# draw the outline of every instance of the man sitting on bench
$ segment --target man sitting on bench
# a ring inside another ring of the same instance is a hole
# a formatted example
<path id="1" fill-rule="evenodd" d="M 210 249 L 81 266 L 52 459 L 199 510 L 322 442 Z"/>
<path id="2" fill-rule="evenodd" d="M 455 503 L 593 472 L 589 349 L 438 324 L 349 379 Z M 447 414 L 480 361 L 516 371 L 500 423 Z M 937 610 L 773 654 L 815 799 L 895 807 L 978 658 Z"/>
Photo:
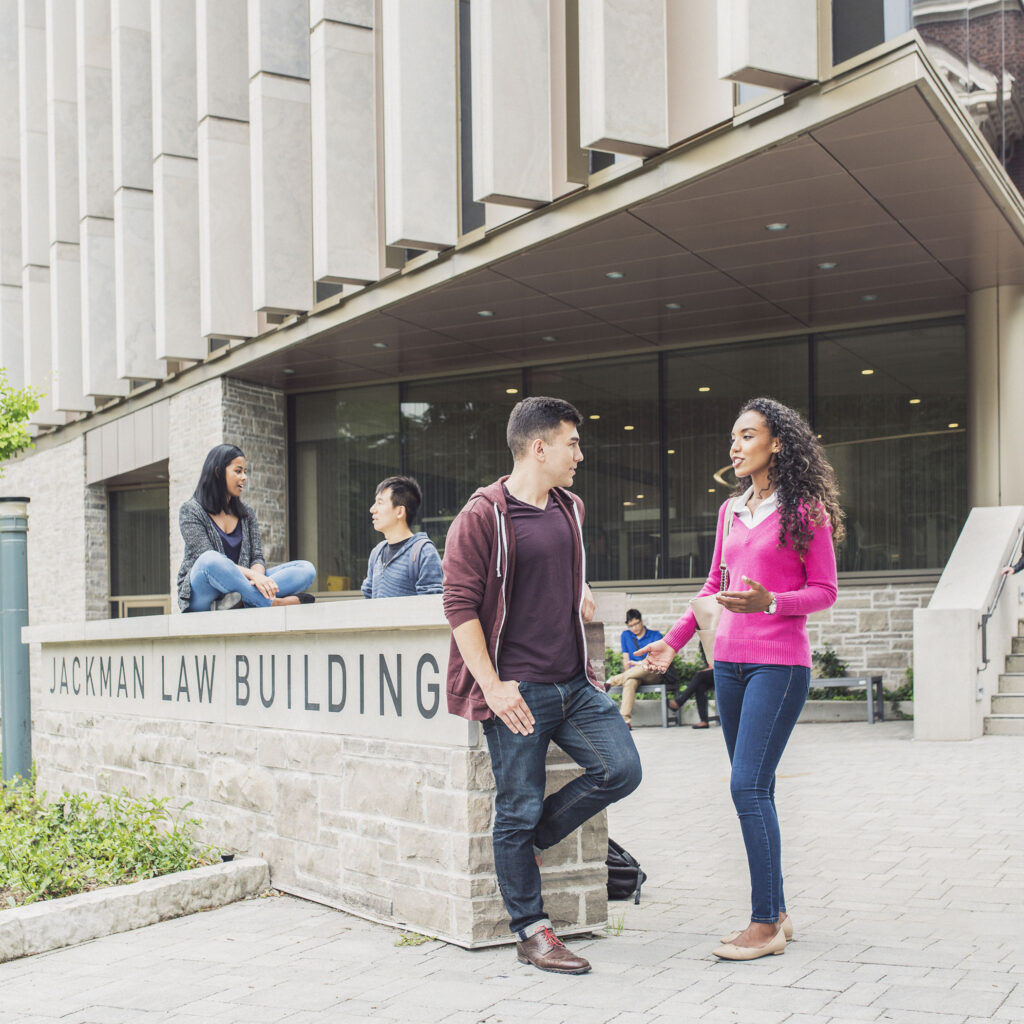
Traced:
<path id="1" fill-rule="evenodd" d="M 659 683 L 667 681 L 674 685 L 675 674 L 671 666 L 665 674 L 643 669 L 644 656 L 637 657 L 637 650 L 663 637 L 658 630 L 648 629 L 643 623 L 641 613 L 636 609 L 628 609 L 626 616 L 626 628 L 621 635 L 621 647 L 624 671 L 606 680 L 606 689 L 615 686 L 622 686 L 621 713 L 627 724 L 631 726 L 631 716 L 637 688 L 642 684 Z"/>

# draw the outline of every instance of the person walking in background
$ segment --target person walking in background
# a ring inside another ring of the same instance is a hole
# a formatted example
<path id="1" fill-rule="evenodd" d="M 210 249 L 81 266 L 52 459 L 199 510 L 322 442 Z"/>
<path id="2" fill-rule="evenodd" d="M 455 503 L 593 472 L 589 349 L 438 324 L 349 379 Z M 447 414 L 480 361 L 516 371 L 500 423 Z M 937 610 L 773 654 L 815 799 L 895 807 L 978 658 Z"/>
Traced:
<path id="1" fill-rule="evenodd" d="M 708 693 L 715 689 L 714 668 L 705 668 L 694 673 L 687 687 L 674 698 L 668 701 L 668 706 L 674 711 L 680 711 L 688 700 L 694 697 L 700 721 L 692 726 L 693 729 L 709 729 L 708 699 Z"/>
<path id="2" fill-rule="evenodd" d="M 426 533 L 411 530 L 422 501 L 421 489 L 413 478 L 406 476 L 394 476 L 381 481 L 377 486 L 370 512 L 374 529 L 385 536 L 371 551 L 368 561 L 367 575 L 361 586 L 362 594 L 369 599 L 411 596 L 422 594 L 440 594 L 442 590 L 442 565 L 437 549 Z"/>
<path id="3" fill-rule="evenodd" d="M 713 649 L 716 703 L 732 767 L 730 785 L 745 844 L 751 881 L 752 907 L 749 925 L 725 937 L 714 955 L 727 960 L 747 960 L 783 952 L 794 931 L 784 899 L 780 832 L 774 797 L 777 766 L 805 702 L 810 678 L 811 655 L 806 626 L 807 615 L 829 608 L 838 596 L 834 547 L 845 534 L 834 473 L 814 432 L 797 412 L 769 398 L 755 398 L 743 406 L 732 430 L 730 456 L 739 486 L 720 511 L 713 565 L 700 595 L 715 595 L 722 609 Z M 696 630 L 692 609 L 644 652 L 651 667 L 662 670 Z M 734 517 L 722 551 L 726 515 Z"/>
<path id="4" fill-rule="evenodd" d="M 1021 558 L 1015 563 L 1004 567 L 1001 571 L 1001 575 L 1006 576 L 1018 573 L 1024 568 L 1024 551 L 1022 551 Z"/>
<path id="5" fill-rule="evenodd" d="M 639 609 L 629 609 L 626 614 L 626 629 L 621 632 L 620 643 L 623 662 L 623 671 L 606 680 L 606 689 L 615 686 L 622 686 L 620 710 L 623 718 L 630 727 L 635 696 L 639 685 L 662 682 L 667 674 L 653 671 L 645 667 L 644 656 L 637 653 L 640 648 L 662 638 L 663 634 L 659 631 L 645 627 Z"/>
<path id="6" fill-rule="evenodd" d="M 184 612 L 229 609 L 239 607 L 267 607 L 313 602 L 313 595 L 304 592 L 316 577 L 316 570 L 310 562 L 303 560 L 292 561 L 266 569 L 258 522 L 254 511 L 240 499 L 247 480 L 245 455 L 236 445 L 223 444 L 214 447 L 206 456 L 195 492 L 179 509 L 179 525 L 186 549 L 177 577 L 179 606 Z"/>
<path id="7" fill-rule="evenodd" d="M 587 658 L 584 624 L 593 617 L 594 603 L 587 584 L 582 530 L 583 502 L 569 491 L 582 456 L 579 441 L 580 414 L 570 403 L 555 398 L 535 397 L 518 402 L 510 415 L 506 436 L 514 461 L 512 474 L 475 491 L 448 531 L 444 561 L 444 611 L 453 631 L 447 676 L 448 711 L 483 723 L 496 785 L 493 849 L 498 885 L 509 915 L 519 961 L 554 973 L 581 974 L 591 970 L 588 960 L 569 951 L 555 934 L 543 907 L 540 868 L 542 854 L 611 803 L 631 793 L 641 781 L 640 760 L 628 730 L 614 703 L 599 685 Z M 584 773 L 545 798 L 547 749 L 552 740 L 584 769 Z"/>

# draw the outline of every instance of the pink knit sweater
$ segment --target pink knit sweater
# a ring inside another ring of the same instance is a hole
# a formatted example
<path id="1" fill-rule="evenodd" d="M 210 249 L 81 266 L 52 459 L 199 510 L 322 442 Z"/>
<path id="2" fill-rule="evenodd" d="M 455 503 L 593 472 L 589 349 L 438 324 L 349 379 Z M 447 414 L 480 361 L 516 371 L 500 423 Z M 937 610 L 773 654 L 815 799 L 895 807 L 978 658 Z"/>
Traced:
<path id="1" fill-rule="evenodd" d="M 789 547 L 779 547 L 779 514 L 777 510 L 751 530 L 735 519 L 725 542 L 725 561 L 729 571 L 729 589 L 736 591 L 748 589 L 741 577 L 746 576 L 776 594 L 777 613 L 735 613 L 723 608 L 715 639 L 714 658 L 718 660 L 749 664 L 766 664 L 811 666 L 811 654 L 806 628 L 806 615 L 829 608 L 837 598 L 836 565 L 830 526 L 823 526 L 816 530 L 803 560 Z M 720 511 L 712 569 L 699 595 L 719 593 L 721 549 L 726 502 Z M 692 638 L 697 625 L 691 609 L 669 631 L 664 640 L 677 651 Z"/>

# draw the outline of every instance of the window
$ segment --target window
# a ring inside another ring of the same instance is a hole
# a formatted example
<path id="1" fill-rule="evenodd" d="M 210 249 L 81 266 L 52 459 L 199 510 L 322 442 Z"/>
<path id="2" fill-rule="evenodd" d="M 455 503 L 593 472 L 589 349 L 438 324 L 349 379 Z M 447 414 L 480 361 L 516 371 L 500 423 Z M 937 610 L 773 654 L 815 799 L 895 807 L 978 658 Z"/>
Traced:
<path id="1" fill-rule="evenodd" d="M 168 488 L 164 485 L 110 491 L 108 496 L 110 551 L 110 609 L 112 618 L 169 613 L 170 609 L 170 572 Z"/>

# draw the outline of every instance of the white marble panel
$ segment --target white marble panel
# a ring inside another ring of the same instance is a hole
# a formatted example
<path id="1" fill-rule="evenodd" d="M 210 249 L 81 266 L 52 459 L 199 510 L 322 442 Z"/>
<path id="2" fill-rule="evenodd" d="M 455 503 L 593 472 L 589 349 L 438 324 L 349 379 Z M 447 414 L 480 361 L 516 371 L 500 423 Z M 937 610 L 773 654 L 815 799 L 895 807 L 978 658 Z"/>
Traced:
<path id="1" fill-rule="evenodd" d="M 0 363 L 7 371 L 9 383 L 16 387 L 22 387 L 26 384 L 24 371 L 22 289 L 19 285 L 0 284 Z"/>
<path id="2" fill-rule="evenodd" d="M 101 397 L 124 395 L 128 390 L 128 383 L 117 376 L 116 346 L 115 255 L 113 218 L 86 217 L 81 222 L 80 239 L 82 326 L 81 330 L 83 390 L 88 396 Z"/>
<path id="3" fill-rule="evenodd" d="M 310 309 L 314 302 L 312 258 L 312 216 L 310 82 L 260 73 L 250 81 L 252 215 L 253 305 L 258 311 L 287 312 Z"/>
<path id="4" fill-rule="evenodd" d="M 303 79 L 309 79 L 309 0 L 248 0 L 249 77 L 263 72 Z"/>
<path id="5" fill-rule="evenodd" d="M 47 266 L 49 253 L 48 176 L 46 90 L 45 0 L 18 0 L 20 181 L 21 185 L 22 265 Z"/>
<path id="6" fill-rule="evenodd" d="M 257 319 L 252 302 L 252 229 L 250 194 L 250 153 L 249 124 L 239 121 L 208 117 L 200 123 L 198 132 L 200 311 L 200 332 L 207 337 L 247 338 L 257 334 Z"/>
<path id="7" fill-rule="evenodd" d="M 113 219 L 113 140 L 110 5 L 109 0 L 76 0 L 76 38 L 79 204 L 80 215 Z"/>
<path id="8" fill-rule="evenodd" d="M 199 188 L 197 160 L 162 154 L 154 162 L 155 298 L 156 354 L 158 359 L 201 360 L 208 355 L 208 342 L 201 332 L 200 315 L 199 222 Z"/>
<path id="9" fill-rule="evenodd" d="M 315 28 L 322 20 L 364 28 L 372 29 L 374 24 L 374 0 L 309 0 L 309 23 L 311 28 Z"/>
<path id="10" fill-rule="evenodd" d="M 519 0 L 513 5 L 504 0 L 477 0 L 471 7 L 473 162 L 474 199 L 479 202 L 493 202 L 526 207 L 535 207 L 552 200 L 552 156 L 550 124 L 551 82 L 549 0 Z"/>
<path id="11" fill-rule="evenodd" d="M 129 379 L 160 379 L 166 374 L 163 365 L 157 361 L 155 349 L 154 244 L 153 196 L 151 191 L 122 188 L 115 193 L 114 239 L 115 243 L 116 366 L 118 377 Z"/>
<path id="12" fill-rule="evenodd" d="M 313 191 L 313 275 L 318 281 L 363 283 L 377 279 L 380 265 L 377 190 L 374 42 L 372 31 L 330 21 L 321 21 L 312 32 L 311 50 L 312 177 Z"/>
<path id="13" fill-rule="evenodd" d="M 0 103 L 0 284 L 20 288 L 22 263 L 21 252 L 21 195 L 20 172 L 18 43 L 18 4 L 7 1 L 0 4 L 0 95 L 7 100 Z M 22 361 L 18 345 L 18 365 Z M 0 340 L 0 353 L 4 349 Z"/>
<path id="14" fill-rule="evenodd" d="M 39 425 L 62 425 L 66 420 L 65 414 L 54 411 L 52 396 L 53 387 L 50 336 L 50 272 L 48 267 L 29 265 L 23 268 L 22 279 L 23 351 L 25 383 L 38 389 L 41 393 L 38 410 L 29 421 Z"/>
<path id="15" fill-rule="evenodd" d="M 758 0 L 717 0 L 718 24 L 718 73 L 721 78 L 769 88 L 788 90 L 818 78 L 817 0 L 774 0 L 770 5 Z"/>
<path id="16" fill-rule="evenodd" d="M 385 153 L 385 239 L 388 246 L 442 250 L 455 244 L 458 237 L 458 130 L 456 106 L 457 33 L 455 4 L 447 0 L 418 0 L 413 5 L 396 0 L 383 0 L 381 11 Z"/>
<path id="17" fill-rule="evenodd" d="M 668 147 L 668 127 L 666 75 L 666 0 L 589 0 L 579 5 L 580 98 L 580 141 L 583 148 L 640 156 L 650 155 Z"/>
<path id="18" fill-rule="evenodd" d="M 152 189 L 152 129 L 151 33 L 149 27 L 149 0 L 111 0 L 113 151 L 114 188 Z"/>
<path id="19" fill-rule="evenodd" d="M 199 120 L 209 115 L 248 122 L 248 89 L 247 0 L 196 0 L 197 98 Z"/>
<path id="20" fill-rule="evenodd" d="M 77 243 L 79 238 L 79 214 L 75 0 L 46 0 L 47 34 L 47 110 L 49 242 Z M 57 280 L 55 276 L 52 282 L 56 288 Z M 69 275 L 61 274 L 62 281 Z"/>
<path id="21" fill-rule="evenodd" d="M 197 158 L 196 124 L 197 96 L 196 23 L 195 0 L 152 0 L 152 23 L 153 157 L 163 153 L 185 157 Z"/>
<path id="22" fill-rule="evenodd" d="M 56 242 L 51 246 L 50 261 L 50 299 L 51 355 L 53 374 L 52 400 L 55 409 L 68 412 L 91 411 L 95 404 L 84 395 L 82 365 L 81 274 L 79 244 Z"/>

